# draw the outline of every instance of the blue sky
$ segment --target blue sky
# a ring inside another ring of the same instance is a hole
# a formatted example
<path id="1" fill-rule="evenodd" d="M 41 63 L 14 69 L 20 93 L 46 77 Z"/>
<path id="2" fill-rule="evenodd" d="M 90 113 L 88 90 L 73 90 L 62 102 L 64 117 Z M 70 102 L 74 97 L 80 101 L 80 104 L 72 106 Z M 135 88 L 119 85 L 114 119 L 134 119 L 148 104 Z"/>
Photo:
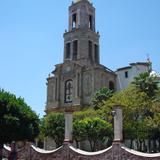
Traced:
<path id="1" fill-rule="evenodd" d="M 46 98 L 46 79 L 49 73 L 54 69 L 54 65 L 63 62 L 63 36 L 64 30 L 68 28 L 68 7 L 71 3 L 71 0 L 24 0 L 0 0 L 0 79 L 0 88 L 2 88 L 24 98 L 27 103 L 39 114 L 42 116 L 44 113 Z M 101 63 L 113 70 L 126 66 L 131 62 L 146 61 L 148 53 L 153 63 L 153 69 L 160 72 L 160 0 L 91 0 L 96 8 L 96 27 L 101 36 L 100 41 Z"/>

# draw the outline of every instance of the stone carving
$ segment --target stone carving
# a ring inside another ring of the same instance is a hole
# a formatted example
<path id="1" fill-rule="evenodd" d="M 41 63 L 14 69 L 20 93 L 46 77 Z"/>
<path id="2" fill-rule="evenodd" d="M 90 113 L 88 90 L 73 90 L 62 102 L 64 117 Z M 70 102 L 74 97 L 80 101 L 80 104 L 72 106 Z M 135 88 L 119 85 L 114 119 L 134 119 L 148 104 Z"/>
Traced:
<path id="1" fill-rule="evenodd" d="M 84 95 L 86 96 L 90 96 L 92 92 L 92 78 L 90 74 L 85 74 L 84 77 Z"/>

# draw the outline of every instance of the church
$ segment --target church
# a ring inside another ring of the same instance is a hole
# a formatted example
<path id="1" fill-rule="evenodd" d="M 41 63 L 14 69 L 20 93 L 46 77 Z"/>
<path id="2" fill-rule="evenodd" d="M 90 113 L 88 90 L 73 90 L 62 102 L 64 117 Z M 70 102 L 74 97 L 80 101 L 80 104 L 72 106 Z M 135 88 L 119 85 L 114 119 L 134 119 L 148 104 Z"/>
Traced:
<path id="1" fill-rule="evenodd" d="M 116 88 L 124 89 L 119 87 L 122 81 L 126 80 L 128 83 L 128 78 L 130 82 L 129 75 L 131 70 L 129 66 L 124 69 L 119 69 L 115 72 L 100 63 L 100 50 L 99 39 L 100 37 L 99 32 L 96 31 L 95 9 L 92 3 L 88 0 L 75 0 L 69 8 L 69 19 L 68 30 L 65 31 L 64 35 L 64 44 L 63 63 L 55 65 L 55 69 L 52 73 L 47 79 L 47 97 L 46 108 L 45 110 L 47 114 L 53 111 L 63 111 L 67 107 L 80 107 L 89 106 L 92 95 L 98 90 L 103 87 L 106 87 L 114 91 L 119 90 Z M 148 63 L 135 63 L 134 66 L 141 68 L 143 72 L 148 70 Z M 138 69 L 138 73 L 142 72 Z M 125 76 L 123 79 L 123 71 Z M 126 69 L 130 69 L 130 71 L 126 70 Z M 133 80 L 133 74 L 132 77 Z"/>

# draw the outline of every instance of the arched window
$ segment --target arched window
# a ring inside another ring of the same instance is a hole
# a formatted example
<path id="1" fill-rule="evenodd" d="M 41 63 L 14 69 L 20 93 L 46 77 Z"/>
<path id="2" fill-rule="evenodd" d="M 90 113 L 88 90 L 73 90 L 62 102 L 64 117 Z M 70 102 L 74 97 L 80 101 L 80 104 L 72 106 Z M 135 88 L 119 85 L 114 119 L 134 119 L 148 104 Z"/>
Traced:
<path id="1" fill-rule="evenodd" d="M 92 41 L 88 41 L 88 50 L 89 54 L 88 52 L 89 56 L 89 58 L 92 62 L 92 52 L 93 50 L 92 45 Z"/>
<path id="2" fill-rule="evenodd" d="M 70 43 L 66 43 L 66 59 L 70 59 L 70 58 L 71 54 L 70 56 L 71 48 L 71 44 Z"/>
<path id="3" fill-rule="evenodd" d="M 93 19 L 92 15 L 89 15 L 89 27 L 92 31 L 93 29 Z"/>
<path id="4" fill-rule="evenodd" d="M 96 63 L 99 63 L 99 47 L 96 43 L 94 46 L 94 58 Z"/>
<path id="5" fill-rule="evenodd" d="M 113 91 L 115 90 L 114 83 L 113 81 L 109 81 L 109 89 Z"/>
<path id="6" fill-rule="evenodd" d="M 78 40 L 74 40 L 76 41 L 73 41 L 73 60 L 77 60 L 78 50 Z"/>
<path id="7" fill-rule="evenodd" d="M 76 28 L 77 18 L 77 14 L 76 13 L 72 15 L 72 29 L 75 29 Z"/>
<path id="8" fill-rule="evenodd" d="M 72 102 L 73 98 L 73 94 L 72 96 L 73 92 L 73 81 L 71 80 L 67 80 L 65 83 L 65 103 L 69 103 Z"/>

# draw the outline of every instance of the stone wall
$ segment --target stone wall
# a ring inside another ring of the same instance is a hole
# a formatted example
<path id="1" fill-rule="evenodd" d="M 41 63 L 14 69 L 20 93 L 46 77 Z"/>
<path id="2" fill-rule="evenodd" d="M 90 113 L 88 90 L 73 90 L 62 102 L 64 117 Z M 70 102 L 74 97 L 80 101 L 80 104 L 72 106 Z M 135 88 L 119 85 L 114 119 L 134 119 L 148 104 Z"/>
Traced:
<path id="1" fill-rule="evenodd" d="M 129 149 L 124 146 L 119 142 L 114 142 L 112 146 L 109 148 L 101 151 L 95 152 L 88 152 L 80 150 L 75 148 L 69 143 L 63 143 L 65 144 L 61 147 L 57 149 L 52 151 L 48 151 L 37 148 L 29 144 L 28 144 L 23 148 L 17 151 L 19 160 L 160 160 L 160 153 L 154 154 L 148 154 L 139 152 Z M 10 152 L 10 151 L 9 147 L 5 147 L 3 153 L 7 156 Z"/>

